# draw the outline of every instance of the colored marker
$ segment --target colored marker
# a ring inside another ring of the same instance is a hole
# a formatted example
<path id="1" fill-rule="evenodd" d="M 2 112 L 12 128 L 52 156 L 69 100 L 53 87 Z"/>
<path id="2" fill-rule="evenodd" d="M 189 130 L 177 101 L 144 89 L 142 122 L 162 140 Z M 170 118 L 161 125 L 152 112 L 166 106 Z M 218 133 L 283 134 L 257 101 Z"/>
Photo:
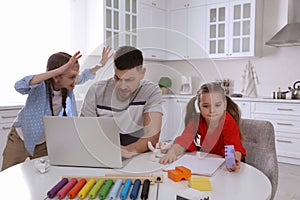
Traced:
<path id="1" fill-rule="evenodd" d="M 65 198 L 66 194 L 67 196 L 68 191 L 70 191 L 77 182 L 78 182 L 76 178 L 72 178 L 61 190 L 57 193 L 58 199 L 62 199 Z"/>
<path id="2" fill-rule="evenodd" d="M 78 196 L 80 199 L 84 199 L 87 195 L 90 190 L 91 190 L 94 185 L 95 185 L 96 181 L 94 178 L 91 178 L 84 186 L 80 191 L 78 194 Z"/>
<path id="3" fill-rule="evenodd" d="M 132 200 L 136 200 L 140 189 L 141 181 L 140 179 L 136 179 L 134 183 L 133 187 L 130 194 L 130 199 Z"/>
<path id="4" fill-rule="evenodd" d="M 126 179 L 126 180 L 122 189 L 120 193 L 120 199 L 122 200 L 126 200 L 127 196 L 128 196 L 129 190 L 131 186 L 132 182 L 131 179 Z"/>
<path id="5" fill-rule="evenodd" d="M 145 179 L 147 180 L 144 180 L 142 190 L 140 198 L 141 196 L 141 200 L 147 200 L 148 198 L 150 184 L 150 180 L 149 179 Z"/>
<path id="6" fill-rule="evenodd" d="M 120 189 L 122 185 L 122 179 L 117 179 L 108 196 L 108 199 L 111 200 L 115 200 Z"/>
<path id="7" fill-rule="evenodd" d="M 109 191 L 113 184 L 113 180 L 112 179 L 108 179 L 105 183 L 105 184 L 101 189 L 99 193 L 99 198 L 102 200 L 104 200 L 106 197 Z"/>
<path id="8" fill-rule="evenodd" d="M 95 199 L 97 195 L 97 194 L 104 183 L 104 179 L 99 179 L 98 181 L 91 190 L 88 195 L 90 199 Z"/>
<path id="9" fill-rule="evenodd" d="M 62 180 L 55 185 L 52 189 L 47 192 L 48 199 L 49 198 L 51 199 L 55 197 L 58 192 L 62 187 L 68 183 L 68 179 L 67 178 L 63 178 Z"/>
<path id="10" fill-rule="evenodd" d="M 82 178 L 68 193 L 68 197 L 71 199 L 75 198 L 77 194 L 82 188 L 86 183 L 86 179 L 84 178 Z"/>

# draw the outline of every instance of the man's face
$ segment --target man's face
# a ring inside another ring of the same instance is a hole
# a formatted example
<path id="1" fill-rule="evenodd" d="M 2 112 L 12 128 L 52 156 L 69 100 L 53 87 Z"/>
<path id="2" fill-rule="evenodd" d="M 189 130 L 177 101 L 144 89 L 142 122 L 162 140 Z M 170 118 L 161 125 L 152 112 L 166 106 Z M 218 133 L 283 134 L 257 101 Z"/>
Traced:
<path id="1" fill-rule="evenodd" d="M 145 72 L 145 68 L 142 68 L 142 69 L 138 71 L 136 67 L 128 70 L 120 70 L 115 67 L 114 70 L 115 72 L 114 77 L 114 81 L 115 81 L 117 97 L 121 100 L 125 100 L 129 99 L 134 91 L 138 88 L 140 81 L 144 78 Z"/>

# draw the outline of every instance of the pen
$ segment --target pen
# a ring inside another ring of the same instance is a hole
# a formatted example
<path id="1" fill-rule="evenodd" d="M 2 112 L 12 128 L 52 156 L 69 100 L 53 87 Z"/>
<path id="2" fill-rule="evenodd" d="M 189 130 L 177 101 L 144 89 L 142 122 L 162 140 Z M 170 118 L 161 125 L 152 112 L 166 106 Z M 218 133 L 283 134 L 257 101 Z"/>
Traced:
<path id="1" fill-rule="evenodd" d="M 144 180 L 142 190 L 140 198 L 141 196 L 141 200 L 147 200 L 148 198 L 150 184 L 150 180 L 149 179 L 145 179 L 147 180 Z"/>
<path id="2" fill-rule="evenodd" d="M 55 197 L 58 192 L 62 187 L 68 183 L 68 179 L 67 178 L 63 178 L 62 180 L 55 185 L 52 189 L 47 192 L 47 197 L 51 199 Z"/>
<path id="3" fill-rule="evenodd" d="M 126 179 L 126 180 L 122 189 L 120 193 L 120 199 L 122 200 L 126 200 L 126 199 L 128 195 L 128 193 L 132 183 L 131 179 Z"/>
<path id="4" fill-rule="evenodd" d="M 133 187 L 130 194 L 130 199 L 132 200 L 136 200 L 140 189 L 141 180 L 140 179 L 136 179 L 134 183 Z"/>

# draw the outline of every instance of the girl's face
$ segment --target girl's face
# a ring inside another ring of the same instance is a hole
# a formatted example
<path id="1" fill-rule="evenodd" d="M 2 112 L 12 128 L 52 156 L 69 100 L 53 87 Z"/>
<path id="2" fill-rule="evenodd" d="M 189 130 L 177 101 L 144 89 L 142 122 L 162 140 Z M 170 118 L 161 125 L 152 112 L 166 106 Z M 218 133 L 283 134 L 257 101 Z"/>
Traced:
<path id="1" fill-rule="evenodd" d="M 74 67 L 70 68 L 67 70 L 62 74 L 53 78 L 54 80 L 54 90 L 60 90 L 61 88 L 65 88 L 68 90 L 72 90 L 75 88 L 75 84 L 79 71 L 79 65 L 77 64 L 75 64 Z"/>
<path id="2" fill-rule="evenodd" d="M 226 102 L 223 98 L 223 96 L 221 93 L 215 92 L 211 92 L 209 93 L 205 93 L 201 95 L 200 95 L 199 107 L 201 115 L 205 118 L 206 122 L 210 123 L 211 122 L 217 122 L 220 120 L 224 113 L 226 109 Z"/>

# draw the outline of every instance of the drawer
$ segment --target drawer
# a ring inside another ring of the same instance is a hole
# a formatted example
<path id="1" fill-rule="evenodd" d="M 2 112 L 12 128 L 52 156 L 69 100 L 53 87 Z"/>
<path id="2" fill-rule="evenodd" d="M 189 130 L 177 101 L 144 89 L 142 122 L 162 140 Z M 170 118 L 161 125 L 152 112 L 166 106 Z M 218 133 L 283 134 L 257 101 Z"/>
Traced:
<path id="1" fill-rule="evenodd" d="M 251 105 L 251 112 L 254 113 L 259 113 L 272 114 L 287 115 L 300 116 L 300 105 L 298 104 L 279 103 L 274 103 L 256 102 L 252 102 L 253 105 Z"/>
<path id="2" fill-rule="evenodd" d="M 2 123 L 13 122 L 15 118 L 16 118 L 19 111 L 20 110 L 3 110 L 1 111 L 0 112 L 0 123 Z"/>
<path id="3" fill-rule="evenodd" d="M 290 157 L 295 158 L 300 158 L 300 138 L 296 138 L 287 136 L 286 137 L 280 136 L 276 136 L 275 140 L 277 154 L 280 156 Z"/>
<path id="4" fill-rule="evenodd" d="M 1 123 L 0 125 L 0 129 L 1 133 L 3 130 L 4 132 L 9 131 L 13 122 L 8 122 L 6 123 Z"/>
<path id="5" fill-rule="evenodd" d="M 242 118 L 246 118 L 250 119 L 251 117 L 251 106 L 250 102 L 236 101 L 235 102 L 239 107 L 241 112 L 241 116 Z"/>
<path id="6" fill-rule="evenodd" d="M 258 119 L 270 121 L 273 125 L 276 132 L 279 131 L 287 132 L 291 132 L 300 134 L 300 117 L 290 116 L 277 115 L 259 114 L 254 114 L 252 115 L 254 119 Z"/>

